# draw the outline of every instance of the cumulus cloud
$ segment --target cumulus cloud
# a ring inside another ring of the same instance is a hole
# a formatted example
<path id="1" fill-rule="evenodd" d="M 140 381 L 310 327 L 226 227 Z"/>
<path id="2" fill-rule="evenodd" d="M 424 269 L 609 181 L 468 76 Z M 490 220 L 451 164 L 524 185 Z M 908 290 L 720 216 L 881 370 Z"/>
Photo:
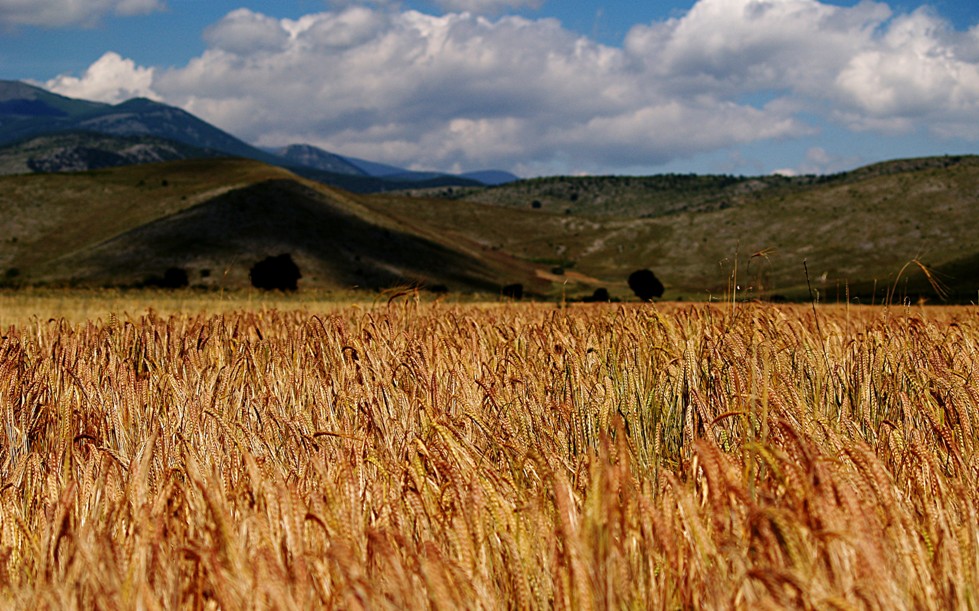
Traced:
<path id="1" fill-rule="evenodd" d="M 470 13 L 452 13 L 440 16 L 352 7 L 293 20 L 274 20 L 250 11 L 234 11 L 208 31 L 209 50 L 184 67 L 159 74 L 153 86 L 170 100 L 256 142 L 271 145 L 303 140 L 349 154 L 426 167 L 442 167 L 457 162 L 466 167 L 491 165 L 513 167 L 528 160 L 560 157 L 577 168 L 613 167 L 627 158 L 649 165 L 710 148 L 771 137 L 786 137 L 806 133 L 806 127 L 776 105 L 760 109 L 710 96 L 687 100 L 665 90 L 622 49 L 605 46 L 564 29 L 557 20 L 510 17 L 490 19 Z"/>
<path id="2" fill-rule="evenodd" d="M 143 14 L 165 9 L 165 2 L 161 0 L 0 0 L 0 24 L 8 27 L 19 26 L 36 26 L 56 28 L 71 26 L 89 26 L 96 23 L 106 14 L 116 14 L 125 16 Z"/>
<path id="3" fill-rule="evenodd" d="M 65 96 L 109 103 L 116 103 L 136 97 L 160 98 L 152 89 L 154 69 L 136 66 L 132 60 L 123 58 L 115 52 L 108 52 L 88 68 L 82 77 L 60 76 L 45 83 L 47 89 Z"/>
<path id="4" fill-rule="evenodd" d="M 534 171 L 604 171 L 622 167 L 649 167 L 681 158 L 766 140 L 796 138 L 815 133 L 814 121 L 830 121 L 851 130 L 897 133 L 925 129 L 938 136 L 979 138 L 979 27 L 961 33 L 928 10 L 896 15 L 886 4 L 867 0 L 849 8 L 808 0 L 701 0 L 684 16 L 634 27 L 621 46 L 608 46 L 567 30 L 557 20 L 481 16 L 488 10 L 515 2 L 475 1 L 467 11 L 434 16 L 419 12 L 351 5 L 289 21 L 242 9 L 231 13 L 206 31 L 207 50 L 184 66 L 152 73 L 138 85 L 260 145 L 307 142 L 350 155 L 424 168 L 496 166 Z M 77 82 L 112 92 L 110 70 L 105 66 Z M 811 167 L 834 165 L 811 158 Z"/>
<path id="5" fill-rule="evenodd" d="M 543 0 L 436 0 L 435 4 L 444 10 L 448 11 L 463 12 L 468 12 L 476 14 L 498 14 L 510 9 L 519 9 L 524 8 L 539 9 L 543 3 Z"/>
<path id="6" fill-rule="evenodd" d="M 213 48 L 241 55 L 259 53 L 263 51 L 281 49 L 288 40 L 289 34 L 278 21 L 270 17 L 244 9 L 239 9 L 229 13 L 221 22 L 205 31 L 205 40 Z"/>
<path id="7" fill-rule="evenodd" d="M 863 117 L 869 122 L 884 120 L 910 121 L 935 115 L 936 110 L 945 120 L 957 117 L 966 123 L 975 121 L 979 107 L 979 66 L 975 54 L 978 48 L 975 39 L 970 40 L 955 35 L 946 23 L 923 9 L 912 14 L 895 19 L 884 35 L 875 40 L 875 44 L 857 50 L 839 72 L 834 84 L 840 100 L 856 115 L 852 125 L 861 126 Z"/>

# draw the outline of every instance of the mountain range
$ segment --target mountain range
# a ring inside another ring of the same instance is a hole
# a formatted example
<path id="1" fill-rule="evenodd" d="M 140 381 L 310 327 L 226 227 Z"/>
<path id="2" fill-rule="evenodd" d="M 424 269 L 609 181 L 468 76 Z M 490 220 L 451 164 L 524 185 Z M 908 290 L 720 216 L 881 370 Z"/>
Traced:
<path id="1" fill-rule="evenodd" d="M 357 192 L 373 192 L 423 187 L 495 185 L 518 179 L 507 172 L 489 171 L 458 175 L 436 172 L 417 172 L 358 159 L 349 159 L 307 144 L 296 144 L 270 151 L 252 146 L 181 109 L 144 98 L 138 98 L 114 105 L 68 98 L 22 82 L 0 80 L 0 172 L 5 173 L 73 171 L 154 161 L 229 156 L 251 159 L 290 169 L 309 178 Z M 71 138 L 52 137 L 71 133 Z"/>
<path id="2" fill-rule="evenodd" d="M 486 186 L 472 177 L 415 173 L 298 144 L 271 151 L 255 148 L 178 109 L 142 99 L 114 105 L 67 99 L 18 82 L 0 85 L 0 175 L 0 218 L 0 285 L 130 287 L 159 284 L 160 278 L 185 276 L 189 285 L 206 289 L 248 288 L 250 269 L 265 258 L 288 254 L 301 271 L 300 289 L 342 290 L 413 286 L 454 293 L 515 294 L 505 286 L 520 285 L 525 295 L 560 300 L 584 299 L 600 288 L 616 299 L 633 299 L 627 278 L 636 269 L 651 268 L 667 287 L 666 298 L 707 300 L 778 299 L 872 303 L 910 301 L 974 303 L 979 297 L 979 249 L 972 234 L 979 223 L 979 156 L 964 156 L 893 160 L 830 176 L 702 176 L 694 175 L 547 177 Z"/>

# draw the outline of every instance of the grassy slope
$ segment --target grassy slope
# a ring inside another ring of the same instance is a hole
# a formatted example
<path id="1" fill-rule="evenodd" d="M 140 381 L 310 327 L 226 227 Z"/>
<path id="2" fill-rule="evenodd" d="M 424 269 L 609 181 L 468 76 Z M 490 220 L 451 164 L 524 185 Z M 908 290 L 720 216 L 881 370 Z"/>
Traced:
<path id="1" fill-rule="evenodd" d="M 75 171 L 144 163 L 194 158 L 220 157 L 225 155 L 212 151 L 207 151 L 176 142 L 148 136 L 131 136 L 127 137 L 78 132 L 66 132 L 39 136 L 27 140 L 0 147 L 0 175 L 30 174 L 36 172 Z"/>
<path id="2" fill-rule="evenodd" d="M 690 182 L 671 190 L 651 179 L 611 178 L 594 178 L 529 181 L 469 194 L 476 206 L 446 201 L 405 202 L 392 199 L 388 203 L 400 211 L 527 259 L 573 265 L 573 269 L 602 281 L 623 297 L 629 293 L 623 281 L 631 270 L 649 266 L 661 276 L 672 295 L 703 296 L 725 294 L 737 270 L 737 283 L 754 295 L 778 293 L 801 298 L 807 291 L 803 261 L 807 263 L 814 288 L 831 301 L 847 290 L 868 300 L 876 281 L 879 298 L 909 260 L 917 258 L 937 270 L 938 276 L 959 299 L 975 298 L 979 282 L 975 268 L 976 249 L 972 237 L 979 191 L 979 157 L 897 161 L 822 180 L 749 179 L 710 190 L 711 177 L 678 177 Z M 932 292 L 916 265 L 903 275 L 898 292 Z M 579 193 L 575 200 L 552 201 L 545 193 Z M 527 201 L 542 201 L 541 209 L 533 209 Z"/>
<path id="3" fill-rule="evenodd" d="M 81 276 L 96 284 L 110 278 L 130 282 L 173 265 L 212 270 L 232 286 L 247 284 L 247 267 L 263 255 L 294 250 L 303 261 L 305 287 L 385 286 L 399 279 L 420 280 L 463 288 L 483 288 L 521 281 L 534 291 L 576 297 L 605 285 L 618 298 L 632 297 L 624 280 L 633 269 L 652 267 L 668 287 L 667 297 L 727 298 L 735 280 L 746 297 L 780 294 L 804 299 L 808 293 L 804 262 L 814 289 L 829 302 L 850 295 L 879 301 L 907 263 L 916 258 L 933 268 L 958 300 L 974 299 L 979 289 L 972 236 L 979 193 L 979 157 L 898 161 L 824 179 L 730 179 L 698 177 L 547 179 L 487 190 L 470 196 L 487 201 L 408 198 L 394 195 L 357 196 L 301 179 L 286 171 L 252 162 L 230 160 L 179 162 L 81 174 L 0 179 L 0 206 L 8 231 L 0 245 L 0 269 L 18 268 L 27 280 L 59 280 Z M 570 210 L 545 198 L 540 209 L 512 203 L 533 196 L 534 184 L 552 190 L 555 184 L 578 185 Z M 896 295 L 932 292 L 918 266 L 905 268 Z M 261 219 L 270 202 L 278 213 L 276 224 Z M 614 215 L 600 202 L 616 201 Z M 550 274 L 554 267 L 565 267 L 564 275 Z"/>
<path id="4" fill-rule="evenodd" d="M 24 271 L 158 219 L 185 209 L 240 186 L 288 175 L 285 171 L 255 163 L 229 160 L 204 162 L 184 162 L 131 167 L 115 170 L 69 174 L 38 175 L 0 178 L 0 208 L 6 220 L 6 233 L 0 256 L 0 265 L 6 268 L 15 267 Z"/>
<path id="5" fill-rule="evenodd" d="M 282 169 L 242 160 L 210 160 L 157 164 L 70 175 L 34 176 L 0 179 L 0 211 L 10 219 L 10 232 L 0 249 L 0 265 L 19 270 L 21 280 L 90 285 L 135 285 L 171 266 L 187 267 L 193 283 L 247 287 L 249 267 L 262 257 L 291 251 L 306 272 L 302 286 L 328 288 L 359 287 L 378 288 L 417 281 L 463 289 L 495 290 L 506 282 L 533 280 L 531 267 L 509 258 L 481 260 L 423 227 L 410 227 L 388 217 L 384 211 L 365 207 L 356 196 L 302 179 Z M 213 271 L 206 279 L 199 272 Z"/>

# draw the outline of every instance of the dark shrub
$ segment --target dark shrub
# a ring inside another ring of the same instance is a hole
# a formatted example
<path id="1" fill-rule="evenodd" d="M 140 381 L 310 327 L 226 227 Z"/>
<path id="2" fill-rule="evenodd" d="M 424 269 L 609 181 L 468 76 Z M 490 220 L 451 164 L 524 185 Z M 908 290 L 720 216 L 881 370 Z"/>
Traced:
<path id="1" fill-rule="evenodd" d="M 171 267 L 166 270 L 162 278 L 154 275 L 146 279 L 140 286 L 161 288 L 168 289 L 178 289 L 188 287 L 189 281 L 187 273 L 183 268 Z"/>
<path id="2" fill-rule="evenodd" d="M 166 270 L 161 283 L 160 286 L 164 288 L 175 289 L 184 288 L 189 285 L 188 273 L 183 268 L 171 267 Z"/>
<path id="3" fill-rule="evenodd" d="M 607 289 L 603 287 L 600 287 L 595 290 L 591 296 L 585 297 L 582 301 L 589 303 L 606 303 L 611 301 L 610 295 Z"/>
<path id="4" fill-rule="evenodd" d="M 663 295 L 665 288 L 662 283 L 650 269 L 643 269 L 633 272 L 628 279 L 628 284 L 638 298 L 644 301 L 649 301 L 654 298 L 658 298 Z"/>
<path id="5" fill-rule="evenodd" d="M 302 276 L 298 267 L 292 259 L 291 254 L 285 253 L 274 257 L 270 256 L 256 263 L 250 270 L 250 278 L 253 286 L 260 289 L 267 290 L 296 291 L 298 287 L 297 283 Z"/>
<path id="6" fill-rule="evenodd" d="M 18 268 L 14 268 L 12 267 L 7 270 L 0 279 L 0 286 L 7 287 L 17 286 L 20 282 L 20 272 Z"/>
<path id="7" fill-rule="evenodd" d="M 542 202 L 538 200 L 534 200 L 531 204 L 532 209 L 540 209 L 542 206 Z"/>
<path id="8" fill-rule="evenodd" d="M 522 299 L 523 295 L 523 288 L 522 284 L 518 283 L 514 283 L 502 287 L 502 296 L 513 299 L 518 300 Z"/>

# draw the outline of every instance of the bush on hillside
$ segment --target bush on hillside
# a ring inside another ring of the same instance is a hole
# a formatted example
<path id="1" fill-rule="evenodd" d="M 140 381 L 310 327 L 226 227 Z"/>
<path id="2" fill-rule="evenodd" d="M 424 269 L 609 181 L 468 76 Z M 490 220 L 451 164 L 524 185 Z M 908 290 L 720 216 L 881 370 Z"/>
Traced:
<path id="1" fill-rule="evenodd" d="M 275 256 L 270 256 L 256 263 L 250 270 L 250 279 L 253 286 L 260 289 L 267 290 L 294 291 L 298 290 L 298 281 L 302 276 L 298 267 L 292 258 L 290 254 L 286 253 Z"/>
<path id="2" fill-rule="evenodd" d="M 647 269 L 642 269 L 634 272 L 629 276 L 628 281 L 629 286 L 640 300 L 645 301 L 651 301 L 652 299 L 662 297 L 665 290 L 664 286 L 651 270 Z"/>

